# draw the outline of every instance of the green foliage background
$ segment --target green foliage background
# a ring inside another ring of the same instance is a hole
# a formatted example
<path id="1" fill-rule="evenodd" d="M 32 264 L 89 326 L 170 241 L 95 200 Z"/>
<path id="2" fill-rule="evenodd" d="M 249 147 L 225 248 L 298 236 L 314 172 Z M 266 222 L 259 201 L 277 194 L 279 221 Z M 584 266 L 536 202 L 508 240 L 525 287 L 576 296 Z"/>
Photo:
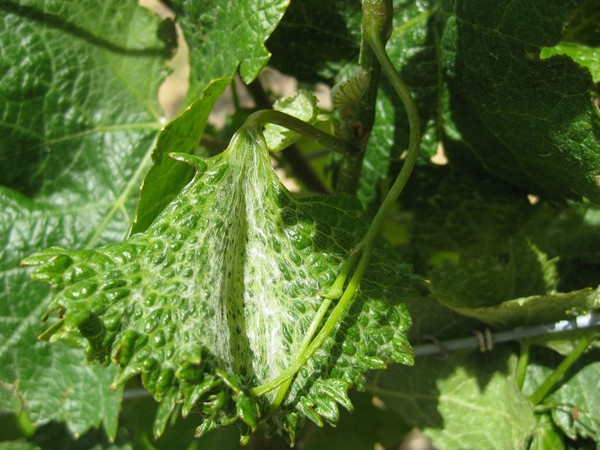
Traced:
<path id="1" fill-rule="evenodd" d="M 320 81 L 331 86 L 353 68 L 360 48 L 360 4 L 352 1 L 232 1 L 194 0 L 170 2 L 190 48 L 190 88 L 182 112 L 166 125 L 156 96 L 176 43 L 173 21 L 160 19 L 133 0 L 78 1 L 4 0 L 0 2 L 0 185 L 0 430 L 1 448 L 237 448 L 238 434 L 230 429 L 215 431 L 199 440 L 190 439 L 198 422 L 193 415 L 168 426 L 159 441 L 153 438 L 152 424 L 156 406 L 150 398 L 135 398 L 138 386 L 132 380 L 126 397 L 109 389 L 117 369 L 87 364 L 79 347 L 36 340 L 44 328 L 39 321 L 49 303 L 49 288 L 30 279 L 30 271 L 19 267 L 20 261 L 42 249 L 58 245 L 78 251 L 122 241 L 130 232 L 144 231 L 193 176 L 194 170 L 167 157 L 168 152 L 211 154 L 198 145 L 215 102 L 238 73 L 245 83 L 252 83 L 267 63 L 309 87 Z M 415 96 L 424 131 L 421 159 L 407 189 L 385 227 L 385 237 L 428 283 L 406 304 L 414 322 L 409 337 L 415 346 L 425 337 L 441 340 L 466 336 L 487 326 L 498 329 L 553 322 L 599 308 L 600 258 L 600 123 L 597 55 L 600 44 L 600 12 L 596 1 L 533 0 L 528 2 L 456 0 L 396 1 L 387 52 Z M 393 367 L 369 377 L 366 393 L 353 395 L 354 414 L 343 413 L 338 428 L 307 426 L 297 437 L 303 448 L 370 448 L 377 442 L 394 449 L 411 427 L 417 427 L 440 448 L 593 448 L 600 440 L 598 346 L 582 356 L 541 405 L 534 408 L 527 399 L 572 348 L 579 335 L 533 340 L 523 388 L 515 381 L 520 347 L 506 344 L 487 355 L 465 350 L 443 359 L 417 358 L 414 367 Z M 382 80 L 376 105 L 377 112 L 357 193 L 368 217 L 381 200 L 397 171 L 408 138 L 405 112 L 386 80 Z M 328 182 L 337 161 L 311 160 L 309 167 Z M 429 160 L 441 148 L 450 162 L 442 167 Z M 386 405 L 382 411 L 370 402 L 374 394 Z M 268 445 L 260 436 L 251 445 Z M 287 171 L 302 180 L 293 165 Z M 296 146 L 312 151 L 301 139 Z"/>

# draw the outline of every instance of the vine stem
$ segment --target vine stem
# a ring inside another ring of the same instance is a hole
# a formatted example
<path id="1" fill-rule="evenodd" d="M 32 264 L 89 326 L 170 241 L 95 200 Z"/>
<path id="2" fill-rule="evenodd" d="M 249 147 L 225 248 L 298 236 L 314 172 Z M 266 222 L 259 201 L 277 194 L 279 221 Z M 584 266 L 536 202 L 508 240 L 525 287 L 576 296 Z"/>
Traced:
<path id="1" fill-rule="evenodd" d="M 577 343 L 575 347 L 563 360 L 556 368 L 544 381 L 529 398 L 530 401 L 534 407 L 539 404 L 561 379 L 566 372 L 577 360 L 594 340 L 594 336 L 590 334 L 591 335 L 584 335 Z"/>
<path id="2" fill-rule="evenodd" d="M 307 331 L 301 345 L 297 348 L 297 353 L 304 353 L 311 342 L 332 302 L 343 294 L 343 287 L 348 276 L 351 272 L 357 260 L 359 253 L 354 250 L 345 261 L 339 274 L 327 293 L 322 295 L 323 299 L 321 304 Z M 270 406 L 271 411 L 275 410 L 284 400 L 293 378 L 291 377 L 281 384 Z"/>
<path id="3" fill-rule="evenodd" d="M 295 117 L 277 110 L 260 110 L 251 114 L 245 121 L 244 126 L 261 131 L 265 124 L 275 124 L 301 134 L 312 139 L 325 146 L 343 155 L 351 155 L 354 151 L 354 147 L 352 143 L 347 142 L 317 128 Z"/>
<path id="4" fill-rule="evenodd" d="M 520 391 L 522 390 L 526 376 L 527 369 L 529 362 L 529 358 L 530 344 L 527 342 L 520 342 L 520 351 L 515 372 L 515 382 Z"/>
<path id="5" fill-rule="evenodd" d="M 370 259 L 373 245 L 380 232 L 385 219 L 397 201 L 412 172 L 417 160 L 420 141 L 420 128 L 418 112 L 409 90 L 399 76 L 385 51 L 381 38 L 377 30 L 367 28 L 363 30 L 365 40 L 371 47 L 381 66 L 384 73 L 389 79 L 405 107 L 408 116 L 410 136 L 407 156 L 400 172 L 391 188 L 372 221 L 365 235 L 352 254 L 360 255 L 356 269 L 337 303 L 318 333 L 305 347 L 297 352 L 298 356 L 294 358 L 289 367 L 272 380 L 251 390 L 254 395 L 263 395 L 281 386 L 286 386 L 278 392 L 276 399 L 281 400 L 285 394 L 292 378 L 322 345 L 338 324 L 353 299 L 361 281 Z M 323 317 L 316 316 L 309 329 L 316 329 Z"/>
<path id="6" fill-rule="evenodd" d="M 336 191 L 355 195 L 358 189 L 364 159 L 369 139 L 375 120 L 376 100 L 378 91 L 381 68 L 377 59 L 363 35 L 361 39 L 358 64 L 364 74 L 368 75 L 368 83 L 363 93 L 357 101 L 351 102 L 340 109 L 340 125 L 338 129 L 341 136 L 356 143 L 354 154 L 343 159 L 340 164 L 336 185 Z M 375 30 L 381 38 L 382 42 L 386 42 L 391 33 L 392 25 L 392 0 L 362 0 L 362 29 L 369 28 Z"/>

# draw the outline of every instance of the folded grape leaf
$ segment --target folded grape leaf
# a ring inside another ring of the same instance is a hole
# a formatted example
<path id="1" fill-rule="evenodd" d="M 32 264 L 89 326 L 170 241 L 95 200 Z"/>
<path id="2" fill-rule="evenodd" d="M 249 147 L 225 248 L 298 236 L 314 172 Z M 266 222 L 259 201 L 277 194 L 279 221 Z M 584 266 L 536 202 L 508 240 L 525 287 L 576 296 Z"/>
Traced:
<path id="1" fill-rule="evenodd" d="M 460 307 L 444 303 L 458 313 L 478 319 L 491 326 L 504 329 L 522 326 L 556 323 L 561 320 L 570 319 L 577 315 L 586 314 L 600 308 L 600 289 L 588 288 L 565 293 L 558 293 L 517 298 L 506 301 L 494 306 L 480 307 Z"/>
<path id="2" fill-rule="evenodd" d="M 298 420 L 307 417 L 322 426 L 323 420 L 334 424 L 339 416 L 337 404 L 352 408 L 346 392 L 350 386 L 365 387 L 364 372 L 392 362 L 412 363 L 412 351 L 405 336 L 410 320 L 401 299 L 411 294 L 409 269 L 390 248 L 380 241 L 351 308 L 336 329 L 297 374 L 280 409 L 267 415 L 270 396 L 255 397 L 250 389 L 268 383 L 288 367 L 294 359 L 325 293 L 337 276 L 340 266 L 365 232 L 355 200 L 344 196 L 298 201 L 281 185 L 270 163 L 266 141 L 259 132 L 245 126 L 239 130 L 224 153 L 209 159 L 183 154 L 173 156 L 197 168 L 196 177 L 161 214 L 144 234 L 135 234 L 121 244 L 109 245 L 92 250 L 72 251 L 59 247 L 49 248 L 24 260 L 26 265 L 38 265 L 32 276 L 53 285 L 53 297 L 47 313 L 56 311 L 63 319 L 47 331 L 52 341 L 66 340 L 83 345 L 89 358 L 108 365 L 112 360 L 121 366 L 113 386 L 119 386 L 135 374 L 141 374 L 145 387 L 161 402 L 156 421 L 156 434 L 160 434 L 177 404 L 186 415 L 193 411 L 200 415 L 199 435 L 212 429 L 236 423 L 241 427 L 242 440 L 246 440 L 261 418 L 293 440 Z"/>
<path id="3" fill-rule="evenodd" d="M 491 354 L 480 354 L 473 351 L 455 353 L 443 361 L 430 358 L 419 359 L 414 367 L 393 366 L 388 370 L 375 373 L 368 382 L 368 391 L 382 399 L 387 407 L 398 413 L 407 423 L 420 429 L 429 437 L 436 448 L 452 449 L 491 449 L 524 448 L 536 422 L 532 406 L 519 390 L 509 374 L 514 370 L 515 359 L 507 349 L 497 349 Z"/>
<path id="4" fill-rule="evenodd" d="M 161 111 L 157 99 L 158 88 L 166 73 L 164 62 L 173 49 L 164 40 L 173 29 L 169 22 L 162 22 L 134 0 L 83 1 L 73 2 L 30 0 L 0 2 L 0 45 L 2 49 L 0 91 L 0 204 L 0 331 L 0 408 L 25 412 L 36 426 L 51 420 L 65 421 L 73 434 L 80 435 L 90 428 L 103 425 L 110 437 L 116 434 L 120 395 L 108 388 L 116 370 L 84 364 L 82 351 L 75 348 L 38 342 L 40 314 L 47 305 L 49 289 L 29 280 L 28 272 L 18 267 L 22 258 L 48 246 L 61 245 L 77 248 L 102 244 L 124 238 L 134 204 L 132 195 L 145 167 L 144 163 L 160 126 Z"/>
<path id="5" fill-rule="evenodd" d="M 600 308 L 600 289 L 587 288 L 563 293 L 556 293 L 557 279 L 556 261 L 548 259 L 544 253 L 528 242 L 516 240 L 511 243 L 512 248 L 507 261 L 488 255 L 477 258 L 461 257 L 457 263 L 446 261 L 431 272 L 431 290 L 436 299 L 449 308 L 461 314 L 480 320 L 488 325 L 500 328 L 507 328 L 556 322 Z"/>
<path id="6" fill-rule="evenodd" d="M 287 6 L 288 1 L 276 0 L 268 4 L 254 0 L 241 0 L 232 5 L 216 0 L 197 0 L 187 1 L 177 0 L 172 3 L 190 48 L 190 62 L 191 68 L 190 87 L 187 95 L 189 106 L 161 132 L 155 149 L 152 155 L 154 164 L 144 181 L 131 233 L 144 231 L 162 210 L 191 179 L 193 175 L 191 168 L 178 164 L 166 157 L 167 152 L 191 153 L 197 146 L 204 131 L 211 109 L 239 69 L 245 82 L 250 83 L 268 62 L 270 55 L 264 46 L 264 42 L 279 22 Z"/>
<path id="7" fill-rule="evenodd" d="M 456 312 L 502 328 L 556 322 L 599 307 L 598 291 L 594 288 L 600 283 L 596 266 L 600 260 L 600 243 L 597 223 L 598 211 L 591 203 L 568 203 L 557 205 L 541 202 L 532 205 L 522 193 L 496 180 L 457 173 L 450 168 L 432 168 L 419 172 L 413 186 L 415 217 L 413 237 L 415 250 L 423 261 L 431 282 L 431 292 L 440 303 Z M 575 283 L 571 281 L 574 272 L 581 278 Z"/>

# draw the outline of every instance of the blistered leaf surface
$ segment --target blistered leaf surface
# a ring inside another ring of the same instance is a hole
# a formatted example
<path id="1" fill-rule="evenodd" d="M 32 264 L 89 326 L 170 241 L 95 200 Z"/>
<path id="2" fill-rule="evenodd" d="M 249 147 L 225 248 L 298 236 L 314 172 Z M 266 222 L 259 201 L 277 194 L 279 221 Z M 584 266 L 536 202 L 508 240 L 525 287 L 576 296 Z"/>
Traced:
<path id="1" fill-rule="evenodd" d="M 344 197 L 297 201 L 282 187 L 271 166 L 263 136 L 243 127 L 225 152 L 208 160 L 184 154 L 173 155 L 197 168 L 197 176 L 152 224 L 145 234 L 136 234 L 123 243 L 80 252 L 53 247 L 26 259 L 26 264 L 40 265 L 33 277 L 50 283 L 55 289 L 49 311 L 58 310 L 65 322 L 51 339 L 78 339 L 86 348 L 89 357 L 104 363 L 117 362 L 121 367 L 115 386 L 141 372 L 144 384 L 162 404 L 158 411 L 156 431 L 159 435 L 176 403 L 182 404 L 184 414 L 195 411 L 203 417 L 198 433 L 237 422 L 244 434 L 255 429 L 257 422 L 265 413 L 265 399 L 251 396 L 249 389 L 272 380 L 290 365 L 320 304 L 322 294 L 335 280 L 341 264 L 364 233 L 354 201 Z M 410 320 L 400 299 L 408 294 L 408 268 L 383 243 L 375 250 L 372 262 L 350 311 L 337 329 L 296 376 L 281 411 L 274 415 L 270 424 L 293 437 L 298 417 L 307 417 L 318 423 L 338 421 L 338 404 L 351 408 L 346 391 L 351 386 L 364 387 L 364 372 L 391 362 L 411 363 L 411 352 L 405 334 Z"/>

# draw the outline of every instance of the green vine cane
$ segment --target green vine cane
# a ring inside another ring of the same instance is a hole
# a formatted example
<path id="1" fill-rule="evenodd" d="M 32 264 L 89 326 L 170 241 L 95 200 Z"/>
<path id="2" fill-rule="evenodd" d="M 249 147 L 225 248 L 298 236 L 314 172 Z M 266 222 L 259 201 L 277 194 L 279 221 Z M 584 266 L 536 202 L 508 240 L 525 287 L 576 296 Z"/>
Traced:
<path id="1" fill-rule="evenodd" d="M 251 392 L 255 395 L 262 395 L 280 387 L 272 406 L 277 406 L 284 398 L 293 377 L 298 371 L 319 348 L 335 327 L 353 300 L 370 259 L 372 248 L 386 218 L 398 199 L 409 178 L 416 163 L 420 142 L 420 128 L 418 111 L 408 88 L 397 73 L 384 48 L 381 38 L 379 20 L 367 21 L 363 33 L 364 38 L 372 49 L 382 67 L 383 72 L 387 76 L 405 107 L 408 116 L 410 135 L 407 155 L 402 168 L 390 190 L 379 209 L 361 243 L 354 249 L 329 292 L 323 295 L 323 302 L 310 327 L 304 342 L 290 366 L 277 377 L 264 385 L 253 388 Z M 304 132 L 290 121 L 286 123 L 281 114 L 271 115 L 272 111 L 256 113 L 248 126 L 260 126 L 263 121 L 277 117 L 279 126 L 288 126 L 295 131 Z M 312 335 L 316 332 L 332 301 L 339 298 L 338 302 L 321 328 L 313 339 Z M 358 263 L 350 280 L 344 290 L 342 288 L 357 259 Z M 321 136 L 313 132 L 309 136 L 318 140 Z M 331 136 L 327 134 L 327 140 L 331 142 Z"/>

